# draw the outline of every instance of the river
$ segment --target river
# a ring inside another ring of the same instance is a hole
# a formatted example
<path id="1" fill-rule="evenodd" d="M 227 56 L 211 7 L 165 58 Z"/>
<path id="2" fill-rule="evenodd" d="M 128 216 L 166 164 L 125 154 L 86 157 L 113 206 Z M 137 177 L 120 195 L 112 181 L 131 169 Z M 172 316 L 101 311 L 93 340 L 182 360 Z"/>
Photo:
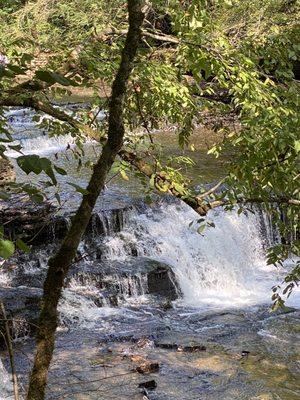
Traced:
<path id="1" fill-rule="evenodd" d="M 280 239 L 268 216 L 259 207 L 240 215 L 235 211 L 214 210 L 206 217 L 216 227 L 207 228 L 201 236 L 197 231 L 199 216 L 185 204 L 167 196 L 156 196 L 151 204 L 145 204 L 143 187 L 131 176 L 129 182 L 118 178 L 111 181 L 99 201 L 88 231 L 80 245 L 78 257 L 72 268 L 59 306 L 60 320 L 53 363 L 50 370 L 47 399 L 91 399 L 212 400 L 218 398 L 225 400 L 296 400 L 300 396 L 299 373 L 299 317 L 300 295 L 297 291 L 287 302 L 288 309 L 271 313 L 271 287 L 280 282 L 289 266 L 282 270 L 266 264 L 266 248 Z M 22 312 L 16 325 L 18 333 L 15 343 L 16 364 L 22 391 L 25 387 L 32 357 L 34 345 L 31 333 L 32 313 L 36 312 L 36 300 L 40 295 L 48 257 L 54 252 L 59 240 L 54 234 L 32 248 L 31 253 L 14 259 L 0 271 L 1 293 L 16 310 L 15 299 L 23 299 L 23 304 L 30 304 L 30 312 Z M 70 176 L 60 178 L 60 183 L 64 189 L 62 196 L 64 207 L 60 214 L 68 226 L 71 214 L 80 197 L 70 188 L 66 193 L 65 183 L 70 180 L 84 187 L 91 171 L 87 168 L 77 169 L 72 150 L 73 139 L 69 136 L 54 139 L 39 131 L 31 121 L 28 110 L 10 110 L 11 125 L 27 153 L 47 154 L 68 171 Z M 214 161 L 205 151 L 206 142 L 199 131 L 195 138 L 198 151 L 186 153 L 195 159 L 196 165 L 191 176 L 195 183 L 206 184 L 222 176 L 227 160 Z M 12 400 L 12 396 L 7 355 L 4 350 L 0 364 L 0 400 Z M 165 147 L 161 152 L 178 154 L 174 132 L 157 133 L 157 138 Z M 145 363 L 158 363 L 157 371 L 147 374 L 138 373 L 137 366 Z M 85 145 L 86 156 L 94 159 L 99 150 L 94 142 Z M 28 177 L 18 170 L 18 179 L 26 182 L 38 180 L 34 175 Z M 146 387 L 142 383 L 154 381 Z"/>

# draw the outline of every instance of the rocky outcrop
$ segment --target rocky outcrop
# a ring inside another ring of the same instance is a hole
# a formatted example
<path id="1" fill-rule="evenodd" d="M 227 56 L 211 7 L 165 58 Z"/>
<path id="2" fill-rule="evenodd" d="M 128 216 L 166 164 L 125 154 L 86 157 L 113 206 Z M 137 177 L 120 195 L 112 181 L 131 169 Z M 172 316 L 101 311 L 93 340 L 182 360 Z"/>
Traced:
<path id="1" fill-rule="evenodd" d="M 166 264 L 144 257 L 132 257 L 132 259 L 124 262 L 114 261 L 101 261 L 100 265 L 98 260 L 89 260 L 85 263 L 74 264 L 67 279 L 67 283 L 74 279 L 80 285 L 84 287 L 92 284 L 100 290 L 103 297 L 90 298 L 99 306 L 109 304 L 115 307 L 121 304 L 127 298 L 147 294 L 160 297 L 169 301 L 177 299 L 180 294 L 180 290 L 176 281 L 175 275 L 170 267 Z"/>
<path id="2" fill-rule="evenodd" d="M 0 225 L 3 225 L 5 230 L 5 235 L 13 240 L 20 238 L 24 241 L 33 244 L 37 244 L 48 243 L 50 238 L 54 236 L 59 238 L 62 237 L 66 230 L 64 218 L 58 216 L 54 216 L 55 210 L 54 206 L 47 202 L 40 203 L 38 204 L 30 201 L 28 196 L 14 194 L 9 200 L 0 202 Z"/>
<path id="3" fill-rule="evenodd" d="M 5 226 L 5 235 L 13 240 L 19 238 L 31 245 L 39 245 L 53 243 L 63 239 L 69 227 L 73 214 L 71 213 L 65 216 L 58 213 L 56 207 L 52 204 L 48 202 L 36 203 L 30 200 L 27 195 L 13 194 L 9 200 L 0 202 L 0 225 Z M 121 231 L 124 225 L 127 213 L 130 213 L 132 207 L 126 207 L 103 211 L 95 212 L 92 216 L 87 228 L 86 235 L 87 239 L 92 240 L 96 237 L 108 235 Z"/>
<path id="4" fill-rule="evenodd" d="M 6 158 L 2 156 L 0 156 L 0 186 L 4 186 L 15 181 L 16 177 L 16 174 L 13 166 L 10 161 Z"/>
<path id="5" fill-rule="evenodd" d="M 89 299 L 98 307 L 106 306 L 117 307 L 129 298 L 144 294 L 151 294 L 154 299 L 166 299 L 170 302 L 178 297 L 179 291 L 172 270 L 166 265 L 147 258 L 133 258 L 131 262 L 116 263 L 92 261 L 74 263 L 66 282 L 66 287 L 75 282 L 77 286 L 76 293 Z M 2 267 L 3 272 L 9 275 L 11 287 L 0 288 L 0 299 L 4 304 L 10 322 L 12 337 L 23 337 L 34 332 L 36 325 L 42 293 L 42 284 L 47 270 L 40 265 L 40 261 L 35 262 L 28 253 L 18 257 L 19 265 L 15 262 L 13 258 Z M 3 343 L 1 339 L 1 332 L 4 332 L 4 324 L 0 316 L 0 348 Z M 29 261 L 31 268 L 25 268 Z M 46 261 L 48 256 L 43 252 Z"/>

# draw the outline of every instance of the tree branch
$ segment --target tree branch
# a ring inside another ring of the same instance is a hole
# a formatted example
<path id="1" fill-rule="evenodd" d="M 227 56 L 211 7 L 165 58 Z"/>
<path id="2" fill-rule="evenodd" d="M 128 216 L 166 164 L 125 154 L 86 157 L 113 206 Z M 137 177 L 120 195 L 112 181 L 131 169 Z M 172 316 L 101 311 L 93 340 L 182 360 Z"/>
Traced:
<path id="1" fill-rule="evenodd" d="M 225 180 L 223 179 L 205 193 L 196 196 L 190 195 L 188 188 L 185 188 L 185 193 L 181 194 L 176 190 L 173 183 L 168 179 L 163 171 L 157 171 L 148 163 L 133 152 L 128 150 L 121 150 L 118 154 L 123 160 L 127 162 L 150 179 L 153 175 L 157 190 L 164 192 L 167 190 L 161 188 L 168 186 L 167 192 L 181 199 L 201 215 L 206 215 L 209 210 L 213 208 L 227 206 L 231 203 L 225 200 L 207 201 L 205 199 L 217 190 Z M 0 99 L 0 105 L 11 106 L 20 106 L 29 107 L 47 114 L 61 121 L 65 122 L 75 129 L 82 132 L 88 137 L 98 140 L 101 144 L 105 145 L 107 139 L 101 136 L 97 130 L 93 130 L 89 125 L 81 123 L 63 111 L 52 106 L 49 102 L 34 98 L 30 98 L 23 100 L 11 98 L 1 102 Z M 300 200 L 295 199 L 282 196 L 283 197 L 264 199 L 260 198 L 246 199 L 238 199 L 236 203 L 270 203 L 287 204 L 293 206 L 300 206 Z"/>

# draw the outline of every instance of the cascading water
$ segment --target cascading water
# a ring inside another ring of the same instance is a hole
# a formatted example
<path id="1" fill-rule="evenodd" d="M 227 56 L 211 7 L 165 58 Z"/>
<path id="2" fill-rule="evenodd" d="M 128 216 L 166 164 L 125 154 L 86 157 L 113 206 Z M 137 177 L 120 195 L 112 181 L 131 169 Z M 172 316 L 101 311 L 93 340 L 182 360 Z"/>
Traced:
<path id="1" fill-rule="evenodd" d="M 6 111 L 5 116 L 12 131 L 15 139 L 14 145 L 22 145 L 22 154 L 38 154 L 40 155 L 53 153 L 66 150 L 68 148 L 75 146 L 76 139 L 70 134 L 52 137 L 49 136 L 46 131 L 41 136 L 41 131 L 37 126 L 33 119 L 35 113 L 25 108 L 21 108 L 17 109 L 10 109 Z M 54 106 L 57 108 L 62 108 L 67 114 L 76 116 L 76 112 L 79 108 L 77 104 L 70 104 L 67 106 Z M 16 158 L 20 156 L 20 153 L 9 148 L 5 153 L 8 157 Z M 105 112 L 97 113 L 97 119 L 102 120 L 105 116 Z M 53 118 L 49 116 L 44 116 L 45 119 L 49 120 L 53 120 Z M 85 105 L 81 105 L 81 107 L 85 107 Z"/>
<path id="2" fill-rule="evenodd" d="M 271 303 L 271 287 L 281 281 L 286 271 L 266 265 L 266 248 L 281 240 L 269 216 L 260 209 L 239 215 L 235 212 L 211 211 L 206 218 L 213 226 L 206 228 L 202 234 L 197 233 L 199 215 L 181 202 L 163 198 L 151 206 L 137 204 L 119 182 L 113 188 L 109 187 L 102 196 L 95 214 L 90 222 L 88 231 L 79 247 L 78 258 L 72 267 L 59 306 L 61 324 L 59 330 L 64 330 L 68 342 L 68 333 L 75 340 L 74 349 L 88 335 L 95 335 L 98 344 L 99 337 L 105 340 L 112 338 L 117 340 L 130 337 L 156 337 L 167 332 L 181 332 L 182 337 L 192 333 L 207 338 L 211 332 L 212 342 L 226 327 L 226 318 L 233 318 L 233 323 L 226 329 L 230 336 L 233 330 L 243 332 L 244 327 L 240 313 L 251 314 L 246 331 L 252 328 L 252 317 L 268 307 L 251 307 Z M 0 291 L 7 297 L 9 306 L 21 322 L 24 314 L 25 336 L 29 331 L 30 321 L 36 318 L 43 280 L 47 269 L 47 260 L 68 227 L 70 214 L 53 221 L 57 226 L 49 224 L 44 240 L 36 241 L 31 254 L 18 256 L 8 268 L 0 268 Z M 32 115 L 26 109 L 10 110 L 9 118 L 17 139 L 24 145 L 24 152 L 30 154 L 53 153 L 74 142 L 69 136 L 57 139 L 42 135 L 31 120 Z M 0 400 L 12 400 L 10 377 L 0 360 Z M 85 185 L 90 172 L 83 176 L 82 169 L 75 178 L 77 184 Z M 300 306 L 299 292 L 293 294 L 287 305 Z M 63 167 L 73 172 L 76 162 L 68 161 Z M 259 331 L 261 335 L 270 335 L 267 322 Z M 160 291 L 154 286 L 162 282 L 163 286 Z M 68 206 L 71 215 L 76 204 Z M 109 207 L 103 207 L 104 196 Z M 19 154 L 10 152 L 13 158 Z M 272 334 L 272 340 L 280 340 Z M 225 348 L 229 347 L 225 337 Z M 208 314 L 213 320 L 206 320 Z M 182 372 L 182 363 L 178 377 Z"/>
<path id="3" fill-rule="evenodd" d="M 156 209 L 149 209 L 145 212 L 135 214 L 130 223 L 121 233 L 105 239 L 103 246 L 103 257 L 109 260 L 119 260 L 125 261 L 135 247 L 138 256 L 148 257 L 170 265 L 175 274 L 184 297 L 180 303 L 191 306 L 223 306 L 227 307 L 257 304 L 270 301 L 271 287 L 279 280 L 283 272 L 266 264 L 265 248 L 274 239 L 270 237 L 271 227 L 263 233 L 259 215 L 250 213 L 239 215 L 235 212 L 213 211 L 206 217 L 213 222 L 215 226 L 206 229 L 203 236 L 197 232 L 197 222 L 190 226 L 191 221 L 196 221 L 200 217 L 186 205 L 162 205 Z"/>

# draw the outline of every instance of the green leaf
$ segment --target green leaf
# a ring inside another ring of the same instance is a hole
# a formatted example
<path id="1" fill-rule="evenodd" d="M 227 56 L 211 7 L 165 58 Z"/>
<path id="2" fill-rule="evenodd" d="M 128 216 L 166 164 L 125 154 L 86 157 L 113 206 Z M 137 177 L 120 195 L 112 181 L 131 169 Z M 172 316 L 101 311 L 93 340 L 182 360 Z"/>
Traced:
<path id="1" fill-rule="evenodd" d="M 76 82 L 74 82 L 67 78 L 57 73 L 53 72 L 52 71 L 51 75 L 55 81 L 61 85 L 66 86 L 71 86 L 69 85 L 77 86 Z"/>
<path id="2" fill-rule="evenodd" d="M 30 199 L 34 202 L 38 204 L 42 203 L 44 199 L 42 194 L 38 193 L 35 194 L 31 195 L 30 194 Z"/>
<path id="3" fill-rule="evenodd" d="M 38 79 L 51 85 L 56 83 L 56 81 L 52 76 L 50 72 L 41 70 L 37 70 L 35 75 L 37 79 Z"/>
<path id="4" fill-rule="evenodd" d="M 21 156 L 17 158 L 17 162 L 20 168 L 27 174 L 33 172 L 38 175 L 42 172 L 43 168 L 40 162 L 40 157 L 37 155 L 27 155 L 25 156 Z"/>
<path id="5" fill-rule="evenodd" d="M 44 70 L 38 70 L 35 75 L 37 79 L 38 79 L 51 85 L 57 83 L 64 86 L 77 86 L 79 85 L 75 82 L 58 73 Z"/>
<path id="6" fill-rule="evenodd" d="M 1 190 L 0 191 L 0 199 L 4 200 L 8 200 L 10 198 L 10 194 L 5 191 Z"/>
<path id="7" fill-rule="evenodd" d="M 53 185 L 57 185 L 57 181 L 54 174 L 52 167 L 52 164 L 50 160 L 46 158 L 42 158 L 37 155 L 24 155 L 26 156 L 21 156 L 17 158 L 17 162 L 20 168 L 27 174 L 31 173 L 32 172 L 38 175 L 43 171 L 49 176 L 52 181 Z"/>
<path id="8" fill-rule="evenodd" d="M 129 179 L 129 178 L 125 171 L 124 170 L 120 170 L 121 177 L 125 180 L 128 181 Z"/>
<path id="9" fill-rule="evenodd" d="M 15 246 L 14 243 L 8 240 L 6 240 L 0 239 L 0 257 L 4 258 L 2 259 L 7 259 L 11 257 L 13 254 L 15 250 Z"/>
<path id="10" fill-rule="evenodd" d="M 53 165 L 54 168 L 57 173 L 61 175 L 67 175 L 67 172 L 62 168 L 55 165 Z"/>
<path id="11" fill-rule="evenodd" d="M 9 64 L 8 66 L 7 64 L 7 68 L 13 72 L 18 75 L 21 75 L 26 73 L 26 69 L 22 68 L 18 67 L 20 66 L 14 65 Z"/>
<path id="12" fill-rule="evenodd" d="M 294 147 L 296 152 L 299 153 L 300 151 L 300 140 L 296 140 L 294 143 Z"/>
<path id="13" fill-rule="evenodd" d="M 152 204 L 153 200 L 152 202 L 152 199 L 150 195 L 146 195 L 145 198 L 145 203 L 149 205 Z"/>
<path id="14" fill-rule="evenodd" d="M 84 195 L 87 195 L 89 193 L 87 189 L 85 189 L 80 186 L 76 184 L 71 182 L 67 182 L 67 184 L 70 184 L 68 185 L 73 186 L 76 190 L 78 192 Z"/>
<path id="15" fill-rule="evenodd" d="M 201 233 L 205 230 L 206 226 L 204 223 L 202 226 L 201 224 L 197 230 L 198 233 L 201 234 L 203 234 Z"/>
<path id="16" fill-rule="evenodd" d="M 53 183 L 53 185 L 57 185 L 57 181 L 54 173 L 52 168 L 52 164 L 50 160 L 46 158 L 40 158 L 40 163 L 43 171 L 49 176 Z"/>
<path id="17" fill-rule="evenodd" d="M 18 248 L 26 253 L 30 252 L 30 249 L 27 244 L 22 241 L 22 240 L 18 238 L 16 241 L 16 245 Z"/>
<path id="18" fill-rule="evenodd" d="M 59 194 L 57 193 L 55 193 L 55 197 L 59 205 L 61 205 L 61 199 Z"/>

